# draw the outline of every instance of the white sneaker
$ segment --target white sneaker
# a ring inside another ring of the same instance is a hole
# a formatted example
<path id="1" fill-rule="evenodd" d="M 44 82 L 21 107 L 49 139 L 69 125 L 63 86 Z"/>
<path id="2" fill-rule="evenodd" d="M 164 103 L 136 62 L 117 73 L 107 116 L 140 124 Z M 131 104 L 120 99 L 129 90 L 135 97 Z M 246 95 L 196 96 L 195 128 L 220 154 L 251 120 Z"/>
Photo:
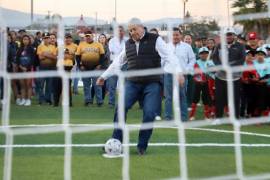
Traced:
<path id="1" fill-rule="evenodd" d="M 25 104 L 26 102 L 26 100 L 25 99 L 21 99 L 20 103 L 18 104 L 21 106 Z"/>
<path id="2" fill-rule="evenodd" d="M 29 99 L 27 99 L 24 104 L 24 106 L 31 106 L 31 100 Z"/>
<path id="3" fill-rule="evenodd" d="M 163 119 L 159 116 L 156 116 L 155 119 L 157 121 L 161 121 Z"/>
<path id="4" fill-rule="evenodd" d="M 19 105 L 20 105 L 21 101 L 21 99 L 19 98 L 16 99 L 16 104 Z"/>
<path id="5" fill-rule="evenodd" d="M 191 121 L 195 120 L 195 117 L 193 116 L 189 118 L 189 121 Z"/>

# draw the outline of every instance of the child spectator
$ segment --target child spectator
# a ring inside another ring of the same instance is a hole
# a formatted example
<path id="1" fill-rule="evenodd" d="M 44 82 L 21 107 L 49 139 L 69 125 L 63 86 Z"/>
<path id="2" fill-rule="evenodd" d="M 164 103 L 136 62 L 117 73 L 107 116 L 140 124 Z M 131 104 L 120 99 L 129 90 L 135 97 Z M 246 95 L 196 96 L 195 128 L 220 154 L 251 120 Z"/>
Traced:
<path id="1" fill-rule="evenodd" d="M 194 66 L 194 75 L 193 77 L 194 81 L 194 85 L 193 98 L 191 108 L 192 108 L 189 115 L 189 120 L 194 120 L 195 118 L 196 108 L 201 98 L 204 106 L 204 117 L 208 119 L 210 118 L 210 111 L 211 113 L 210 106 L 212 105 L 209 91 L 208 80 L 209 79 L 211 74 L 207 72 L 207 68 L 211 67 L 209 66 L 214 66 L 214 64 L 211 60 L 207 60 L 209 53 L 209 52 L 208 48 L 204 47 L 203 47 L 199 49 L 199 55 L 200 59 L 197 60 Z"/>

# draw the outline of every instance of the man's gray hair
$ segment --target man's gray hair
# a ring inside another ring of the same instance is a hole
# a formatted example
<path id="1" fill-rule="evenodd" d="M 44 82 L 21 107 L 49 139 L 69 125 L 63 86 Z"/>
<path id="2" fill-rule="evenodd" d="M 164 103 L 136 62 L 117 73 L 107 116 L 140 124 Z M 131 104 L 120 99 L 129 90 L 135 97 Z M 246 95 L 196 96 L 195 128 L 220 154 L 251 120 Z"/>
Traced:
<path id="1" fill-rule="evenodd" d="M 143 26 L 143 25 L 140 19 L 136 18 L 132 18 L 128 23 L 128 25 L 136 25 Z"/>

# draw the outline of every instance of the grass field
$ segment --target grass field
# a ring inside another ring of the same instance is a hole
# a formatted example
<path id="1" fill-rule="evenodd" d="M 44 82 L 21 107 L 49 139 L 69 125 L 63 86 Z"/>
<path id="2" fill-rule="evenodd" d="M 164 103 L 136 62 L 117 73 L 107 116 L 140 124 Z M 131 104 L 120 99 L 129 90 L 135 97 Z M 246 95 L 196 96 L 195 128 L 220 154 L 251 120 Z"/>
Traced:
<path id="1" fill-rule="evenodd" d="M 58 180 L 63 179 L 64 148 L 16 148 L 13 153 L 12 180 Z M 130 166 L 130 173 L 131 179 L 137 180 L 165 179 L 179 176 L 178 148 L 174 147 L 149 147 L 146 155 L 141 157 L 136 154 L 136 149 L 131 147 Z M 197 178 L 235 174 L 235 166 L 234 149 L 231 147 L 187 147 L 188 172 L 190 178 Z M 87 180 L 91 179 L 104 180 L 117 180 L 121 179 L 122 159 L 106 159 L 102 157 L 102 152 L 101 148 L 73 148 L 72 165 L 72 178 L 76 180 Z M 47 105 L 39 106 L 34 101 L 32 107 L 21 107 L 12 105 L 10 115 L 12 125 L 43 124 L 60 124 L 62 112 L 61 107 L 57 108 Z M 71 109 L 71 123 L 78 124 L 108 123 L 112 122 L 113 112 L 106 104 L 101 108 L 94 105 L 84 108 L 82 96 L 74 96 L 74 105 Z M 246 175 L 253 175 L 270 172 L 270 147 L 268 148 L 243 148 L 244 171 Z M 233 143 L 233 134 L 190 130 L 186 131 L 187 143 Z M 55 134 L 15 136 L 14 144 L 64 144 L 64 133 L 59 133 Z M 111 130 L 92 133 L 73 134 L 73 144 L 85 144 L 104 143 L 111 135 Z M 151 142 L 169 142 L 178 143 L 177 131 L 174 129 L 155 129 L 152 137 Z M 242 143 L 255 144 L 268 144 L 270 139 L 266 137 L 261 137 L 242 135 Z M 258 125 L 244 127 L 240 130 L 244 131 L 261 133 L 270 135 L 270 125 Z M 141 119 L 141 112 L 137 105 L 128 113 L 128 123 L 140 123 Z M 3 149 L 0 150 L 0 176 L 2 179 L 3 167 Z M 131 143 L 136 143 L 138 132 L 133 132 L 131 135 Z M 233 128 L 229 125 L 222 125 L 214 128 L 230 130 Z M 2 144 L 5 144 L 3 134 L 0 139 Z"/>

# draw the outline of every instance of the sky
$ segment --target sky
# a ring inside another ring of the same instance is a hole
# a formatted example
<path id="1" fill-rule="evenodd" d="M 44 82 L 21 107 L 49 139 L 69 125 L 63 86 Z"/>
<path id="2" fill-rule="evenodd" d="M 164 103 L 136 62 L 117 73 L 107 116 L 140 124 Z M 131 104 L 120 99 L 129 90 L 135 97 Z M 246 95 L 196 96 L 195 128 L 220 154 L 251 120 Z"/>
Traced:
<path id="1" fill-rule="evenodd" d="M 64 16 L 80 16 L 82 13 L 84 16 L 95 17 L 96 12 L 99 19 L 106 20 L 110 22 L 114 16 L 115 12 L 114 3 L 117 2 L 117 18 L 118 22 L 126 22 L 133 17 L 137 17 L 145 21 L 168 17 L 179 17 L 179 18 L 183 16 L 183 0 L 114 0 L 45 0 L 34 0 L 34 12 L 40 14 L 47 14 L 49 10 L 52 13 L 58 13 Z M 227 22 L 227 0 L 188 0 L 186 7 L 186 9 L 190 12 L 192 16 L 210 16 L 219 17 L 220 21 Z M 30 5 L 31 0 L 0 0 L 0 4 L 2 7 L 21 11 L 26 12 L 30 12 Z"/>

